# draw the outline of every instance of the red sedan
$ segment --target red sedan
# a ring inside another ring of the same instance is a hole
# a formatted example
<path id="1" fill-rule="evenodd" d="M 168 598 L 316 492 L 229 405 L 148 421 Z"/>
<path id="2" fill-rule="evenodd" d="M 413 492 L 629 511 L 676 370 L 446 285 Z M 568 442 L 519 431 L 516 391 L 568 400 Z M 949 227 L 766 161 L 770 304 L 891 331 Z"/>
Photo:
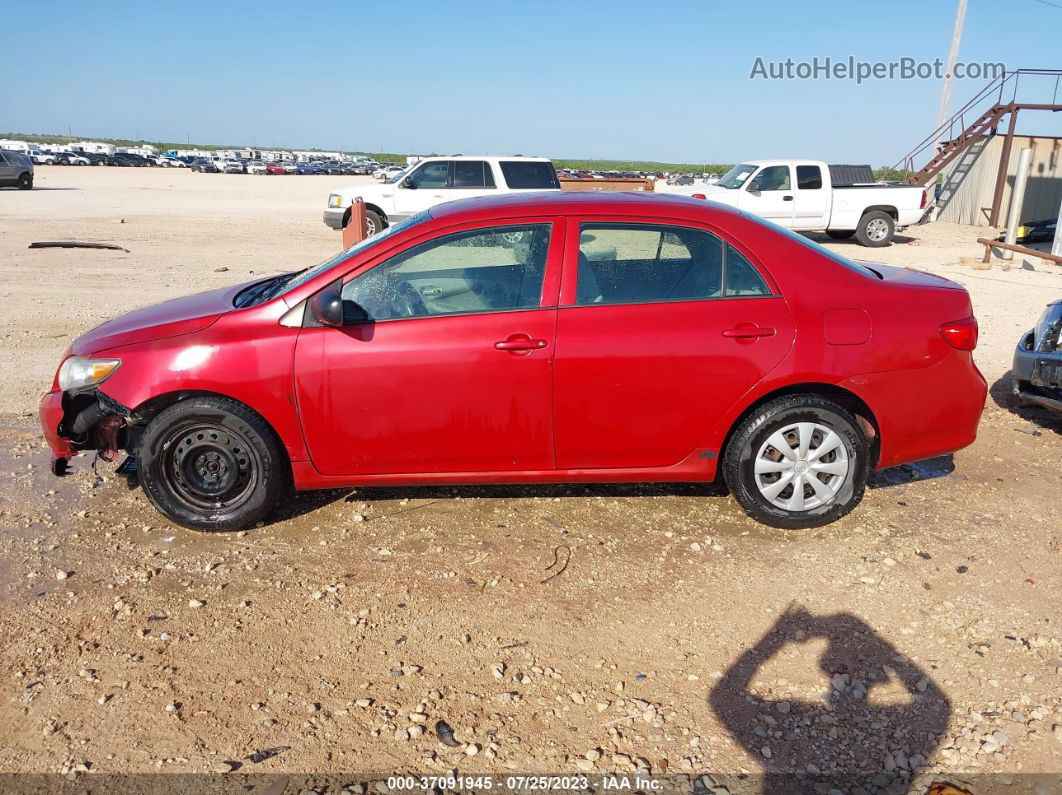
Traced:
<path id="1" fill-rule="evenodd" d="M 112 461 L 122 449 L 138 460 L 139 480 L 152 503 L 174 523 L 197 529 L 228 530 L 252 526 L 292 487 L 296 489 L 416 484 L 660 481 L 724 481 L 750 517 L 780 528 L 812 527 L 836 520 L 859 504 L 869 471 L 955 451 L 973 442 L 987 387 L 971 358 L 978 332 L 967 291 L 948 280 L 911 269 L 855 263 L 761 219 L 696 199 L 589 192 L 519 195 L 448 203 L 399 223 L 311 269 L 151 306 L 108 321 L 73 342 L 40 409 L 58 473 L 77 450 L 96 449 Z"/>
<path id="2" fill-rule="evenodd" d="M 270 162 L 265 164 L 266 175 L 283 175 L 287 173 L 284 167 L 276 163 Z"/>

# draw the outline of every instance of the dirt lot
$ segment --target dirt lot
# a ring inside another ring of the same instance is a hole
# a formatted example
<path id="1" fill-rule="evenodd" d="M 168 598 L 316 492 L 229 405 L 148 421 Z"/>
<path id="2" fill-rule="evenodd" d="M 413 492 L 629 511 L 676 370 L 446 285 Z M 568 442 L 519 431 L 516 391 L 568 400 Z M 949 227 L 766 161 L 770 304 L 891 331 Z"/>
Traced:
<path id="1" fill-rule="evenodd" d="M 831 242 L 846 254 L 924 268 L 961 281 L 971 291 L 982 334 L 977 360 L 992 387 L 977 444 L 949 458 L 876 474 L 862 506 L 844 520 L 821 530 L 785 533 L 754 524 L 718 491 L 688 486 L 370 489 L 301 495 L 267 526 L 241 534 L 202 535 L 168 525 L 112 466 L 80 457 L 70 478 L 53 479 L 35 422 L 34 409 L 70 339 L 107 317 L 160 299 L 317 262 L 337 250 L 340 238 L 319 220 L 328 191 L 351 177 L 200 175 L 180 170 L 40 167 L 34 192 L 0 191 L 0 257 L 5 303 L 0 318 L 0 527 L 0 772 L 242 772 L 334 773 L 362 780 L 398 771 L 484 773 L 710 772 L 731 791 L 789 791 L 862 770 L 869 791 L 939 775 L 979 791 L 1012 779 L 1025 790 L 1062 786 L 1062 423 L 1041 412 L 1008 408 L 1006 371 L 1016 338 L 1062 290 L 1062 269 L 1018 261 L 1012 270 L 975 271 L 957 262 L 980 253 L 980 229 L 939 224 L 907 230 L 909 242 L 876 251 Z M 27 250 L 30 241 L 57 239 L 110 241 L 130 251 Z M 453 728 L 454 748 L 436 738 L 440 719 Z M 246 757 L 269 748 L 285 750 L 258 764 Z"/>

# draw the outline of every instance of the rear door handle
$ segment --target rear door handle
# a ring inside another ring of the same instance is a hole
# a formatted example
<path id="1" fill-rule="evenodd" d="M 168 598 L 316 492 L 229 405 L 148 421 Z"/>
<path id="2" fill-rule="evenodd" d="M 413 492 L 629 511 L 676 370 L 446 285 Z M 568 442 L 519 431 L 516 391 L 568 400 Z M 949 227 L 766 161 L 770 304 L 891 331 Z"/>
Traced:
<path id="1" fill-rule="evenodd" d="M 738 324 L 736 327 L 722 331 L 723 336 L 731 338 L 747 338 L 768 337 L 776 335 L 776 329 L 769 327 L 763 327 L 753 324 Z"/>

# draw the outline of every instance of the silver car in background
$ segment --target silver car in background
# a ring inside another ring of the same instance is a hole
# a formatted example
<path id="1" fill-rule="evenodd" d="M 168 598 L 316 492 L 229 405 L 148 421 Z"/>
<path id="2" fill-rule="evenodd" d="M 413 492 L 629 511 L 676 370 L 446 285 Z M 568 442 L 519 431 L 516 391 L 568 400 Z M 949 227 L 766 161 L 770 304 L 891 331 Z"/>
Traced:
<path id="1" fill-rule="evenodd" d="M 8 150 L 0 150 L 0 187 L 17 187 L 21 190 L 28 190 L 33 187 L 34 171 L 33 161 L 24 153 Z"/>
<path id="2" fill-rule="evenodd" d="M 1039 406 L 1062 414 L 1062 300 L 1057 300 L 1047 305 L 1036 326 L 1022 337 L 1015 352 L 1012 371 L 1014 394 L 1020 404 Z"/>

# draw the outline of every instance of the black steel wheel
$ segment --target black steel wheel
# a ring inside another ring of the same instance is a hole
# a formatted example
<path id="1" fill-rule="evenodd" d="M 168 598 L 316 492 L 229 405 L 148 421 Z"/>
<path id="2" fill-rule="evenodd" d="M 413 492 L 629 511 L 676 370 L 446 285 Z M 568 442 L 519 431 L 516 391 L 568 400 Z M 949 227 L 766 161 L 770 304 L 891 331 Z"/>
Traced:
<path id="1" fill-rule="evenodd" d="M 158 414 L 148 425 L 141 442 L 139 474 L 145 493 L 158 510 L 175 523 L 198 530 L 237 530 L 252 526 L 266 515 L 290 484 L 290 474 L 285 454 L 274 432 L 261 417 L 244 405 L 226 398 L 198 397 L 182 401 Z"/>

